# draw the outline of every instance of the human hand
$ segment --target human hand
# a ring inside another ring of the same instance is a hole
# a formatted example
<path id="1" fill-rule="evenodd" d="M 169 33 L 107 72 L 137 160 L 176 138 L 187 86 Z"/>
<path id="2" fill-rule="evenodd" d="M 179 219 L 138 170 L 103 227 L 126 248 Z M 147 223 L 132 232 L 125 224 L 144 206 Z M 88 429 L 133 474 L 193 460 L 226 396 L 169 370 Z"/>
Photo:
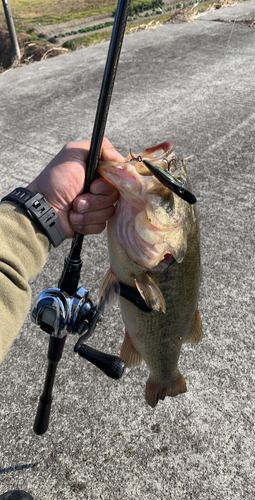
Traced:
<path id="1" fill-rule="evenodd" d="M 91 185 L 89 193 L 82 194 L 85 180 L 86 167 L 90 146 L 90 140 L 79 142 L 68 143 L 28 187 L 33 192 L 42 194 L 48 202 L 56 211 L 62 226 L 66 233 L 68 238 L 71 238 L 76 231 L 84 235 L 101 233 L 106 225 L 106 221 L 110 219 L 114 214 L 114 204 L 118 198 L 118 191 L 104 179 L 100 177 L 94 180 Z M 110 142 L 104 137 L 100 155 L 100 159 L 106 161 L 123 161 L 123 157 L 116 151 Z"/>

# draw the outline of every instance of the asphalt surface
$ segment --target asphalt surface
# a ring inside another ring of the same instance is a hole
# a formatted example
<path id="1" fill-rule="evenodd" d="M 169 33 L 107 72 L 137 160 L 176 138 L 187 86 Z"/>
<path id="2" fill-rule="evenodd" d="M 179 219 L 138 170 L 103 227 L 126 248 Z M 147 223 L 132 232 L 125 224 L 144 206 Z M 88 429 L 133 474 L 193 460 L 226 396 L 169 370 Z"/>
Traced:
<path id="1" fill-rule="evenodd" d="M 1 398 L 0 493 L 15 488 L 25 489 L 37 500 L 111 499 L 238 500 L 253 500 L 255 495 L 254 468 L 254 308 L 254 190 L 255 116 L 254 107 L 255 85 L 255 28 L 239 21 L 255 18 L 255 1 L 250 1 L 209 13 L 189 23 L 175 23 L 127 36 L 124 41 L 106 131 L 107 137 L 118 147 L 138 151 L 167 139 L 174 141 L 179 157 L 194 156 L 187 163 L 200 218 L 203 274 L 199 307 L 203 323 L 204 337 L 200 345 L 184 345 L 180 360 L 180 368 L 187 381 L 188 393 L 160 402 L 153 411 L 143 399 L 148 370 L 145 365 L 129 370 L 119 382 L 114 382 L 73 352 L 74 338 L 68 338 L 63 357 L 58 370 L 50 426 L 45 436 L 39 437 L 33 433 L 32 427 L 46 367 L 47 336 L 33 327 L 28 319 L 1 367 Z M 1 196 L 20 184 L 26 185 L 68 141 L 90 137 L 108 48 L 106 43 L 77 52 L 10 71 L 0 76 L 1 172 Z M 81 282 L 96 300 L 100 283 L 108 266 L 106 235 L 86 237 L 83 249 L 84 263 Z M 123 337 L 123 327 L 118 308 L 107 313 L 90 344 L 107 352 L 118 353 Z M 46 266 L 31 284 L 34 297 L 45 288 L 56 285 L 71 243 L 65 242 L 61 248 L 50 253 Z"/>

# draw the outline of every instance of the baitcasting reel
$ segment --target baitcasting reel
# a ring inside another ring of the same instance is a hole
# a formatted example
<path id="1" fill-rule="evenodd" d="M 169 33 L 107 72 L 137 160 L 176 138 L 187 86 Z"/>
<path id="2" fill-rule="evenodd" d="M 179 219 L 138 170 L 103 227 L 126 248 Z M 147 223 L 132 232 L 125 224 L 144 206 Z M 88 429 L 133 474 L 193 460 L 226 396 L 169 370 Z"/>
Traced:
<path id="1" fill-rule="evenodd" d="M 96 307 L 94 306 L 89 298 L 89 292 L 82 287 L 79 287 L 72 297 L 58 288 L 50 288 L 43 291 L 37 299 L 32 312 L 32 321 L 44 331 L 58 338 L 62 338 L 69 333 L 76 333 L 81 334 L 88 330 L 92 319 L 93 319 L 96 313 Z"/>
<path id="2" fill-rule="evenodd" d="M 82 343 L 91 336 L 97 324 L 102 318 L 103 307 L 97 308 L 89 298 L 89 293 L 84 287 L 79 287 L 75 293 L 71 296 L 59 288 L 50 288 L 43 291 L 38 297 L 32 312 L 32 321 L 48 334 L 57 339 L 64 339 L 67 334 L 77 334 L 81 336 L 74 347 L 74 351 L 84 358 L 91 362 L 99 368 L 108 376 L 115 379 L 119 379 L 123 374 L 125 367 L 125 363 L 120 357 L 102 353 Z"/>
<path id="3" fill-rule="evenodd" d="M 67 334 L 78 334 L 79 338 L 74 347 L 74 351 L 87 360 L 95 365 L 109 377 L 115 379 L 120 379 L 124 372 L 126 365 L 120 357 L 101 352 L 83 343 L 91 336 L 98 322 L 102 320 L 102 316 L 104 309 L 104 302 L 98 307 L 93 305 L 89 297 L 89 293 L 84 287 L 79 287 L 74 293 L 65 291 L 64 288 L 69 290 L 73 288 L 73 283 L 65 282 L 65 275 L 75 277 L 74 281 L 78 282 L 82 260 L 78 266 L 77 261 L 72 261 L 67 257 L 66 266 L 71 272 L 64 272 L 59 283 L 60 288 L 50 288 L 43 291 L 38 297 L 31 313 L 33 323 L 39 326 L 42 330 L 50 335 L 50 339 L 48 351 L 48 365 L 43 392 L 40 398 L 34 425 L 34 432 L 39 435 L 44 434 L 48 427 L 51 408 L 53 386 L 58 363 L 61 358 Z M 120 282 L 120 296 L 133 303 L 136 307 L 145 312 L 150 313 L 151 311 L 137 290 Z"/>

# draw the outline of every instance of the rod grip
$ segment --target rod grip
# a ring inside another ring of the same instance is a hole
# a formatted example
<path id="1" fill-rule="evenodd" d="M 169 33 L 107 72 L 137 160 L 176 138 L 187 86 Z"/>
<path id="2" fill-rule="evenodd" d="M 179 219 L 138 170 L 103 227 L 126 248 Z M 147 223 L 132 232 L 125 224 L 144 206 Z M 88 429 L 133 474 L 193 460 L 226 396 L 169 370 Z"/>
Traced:
<path id="1" fill-rule="evenodd" d="M 52 394 L 55 376 L 58 364 L 61 358 L 66 338 L 66 337 L 61 338 L 57 338 L 50 336 L 48 351 L 48 366 L 46 375 L 45 379 L 43 392 L 39 400 L 38 406 L 33 428 L 35 434 L 40 435 L 44 434 L 48 428 L 51 408 L 52 400 Z"/>
<path id="2" fill-rule="evenodd" d="M 46 432 L 48 428 L 52 401 L 46 404 L 42 403 L 41 399 L 40 398 L 38 405 L 37 411 L 34 423 L 33 429 L 36 435 L 42 435 Z"/>

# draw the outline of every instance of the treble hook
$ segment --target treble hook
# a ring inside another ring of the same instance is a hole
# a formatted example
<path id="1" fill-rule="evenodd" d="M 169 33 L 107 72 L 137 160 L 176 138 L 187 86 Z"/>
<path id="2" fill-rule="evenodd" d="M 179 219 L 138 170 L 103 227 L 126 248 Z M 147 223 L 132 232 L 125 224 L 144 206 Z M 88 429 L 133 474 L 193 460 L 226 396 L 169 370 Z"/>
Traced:
<path id="1" fill-rule="evenodd" d="M 167 169 L 170 173 L 171 164 L 174 163 L 174 167 L 176 170 L 176 162 L 177 164 L 176 158 L 171 158 L 173 159 L 169 160 L 165 157 L 163 157 L 163 160 L 167 161 L 168 166 Z"/>

